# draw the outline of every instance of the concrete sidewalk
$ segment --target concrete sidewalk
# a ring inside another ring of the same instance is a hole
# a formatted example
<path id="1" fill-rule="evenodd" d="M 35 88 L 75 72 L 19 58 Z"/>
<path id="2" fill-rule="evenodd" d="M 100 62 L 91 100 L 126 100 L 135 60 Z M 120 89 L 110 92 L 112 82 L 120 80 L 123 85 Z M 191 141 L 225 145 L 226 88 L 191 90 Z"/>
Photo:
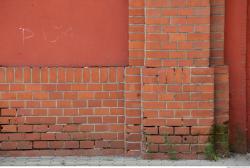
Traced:
<path id="1" fill-rule="evenodd" d="M 242 155 L 234 154 L 229 158 L 225 159 L 221 159 L 217 161 L 197 160 L 179 160 L 175 161 L 169 160 L 143 160 L 139 158 L 112 157 L 28 157 L 30 158 L 24 157 L 0 157 L 0 166 L 56 166 L 60 166 L 64 165 L 71 166 L 250 166 L 250 154 Z"/>

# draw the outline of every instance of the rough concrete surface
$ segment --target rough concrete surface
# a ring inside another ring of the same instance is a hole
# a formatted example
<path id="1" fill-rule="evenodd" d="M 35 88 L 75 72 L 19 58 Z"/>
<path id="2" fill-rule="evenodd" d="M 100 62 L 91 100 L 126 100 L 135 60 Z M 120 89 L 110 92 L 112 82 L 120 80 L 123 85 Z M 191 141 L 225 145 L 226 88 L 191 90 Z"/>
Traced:
<path id="1" fill-rule="evenodd" d="M 68 166 L 250 166 L 250 154 L 244 155 L 232 154 L 230 158 L 220 159 L 218 161 L 198 160 L 144 160 L 140 158 L 122 157 L 0 157 L 0 166 L 61 166 L 65 165 Z"/>

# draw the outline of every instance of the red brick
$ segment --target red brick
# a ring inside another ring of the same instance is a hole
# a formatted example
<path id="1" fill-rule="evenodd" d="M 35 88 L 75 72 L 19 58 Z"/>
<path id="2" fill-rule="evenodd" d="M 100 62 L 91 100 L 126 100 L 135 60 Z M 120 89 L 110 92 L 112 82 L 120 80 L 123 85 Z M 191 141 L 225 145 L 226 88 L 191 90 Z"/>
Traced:
<path id="1" fill-rule="evenodd" d="M 24 134 L 25 136 L 24 135 L 24 140 L 40 140 L 41 138 L 40 134 L 38 133 L 30 133 L 28 134 Z"/>
<path id="2" fill-rule="evenodd" d="M 36 149 L 48 149 L 49 147 L 48 141 L 34 141 L 33 144 L 33 148 Z"/>
<path id="3" fill-rule="evenodd" d="M 89 132 L 94 131 L 94 126 L 92 125 L 83 125 L 79 126 L 80 128 L 79 127 L 80 130 L 78 131 L 85 132 Z"/>
<path id="4" fill-rule="evenodd" d="M 6 68 L 1 68 L 0 71 L 0 80 L 1 84 L 3 81 L 4 83 L 6 78 L 5 77 L 5 72 Z"/>
<path id="5" fill-rule="evenodd" d="M 90 70 L 88 68 L 84 68 L 83 71 L 83 81 L 85 82 L 89 82 L 90 78 Z"/>
<path id="6" fill-rule="evenodd" d="M 63 125 L 50 125 L 48 129 L 49 132 L 61 132 L 63 129 Z"/>
<path id="7" fill-rule="evenodd" d="M 191 130 L 192 135 L 207 135 L 211 133 L 211 127 L 203 126 L 204 127 L 199 126 L 201 127 L 192 127 Z"/>
<path id="8" fill-rule="evenodd" d="M 12 91 L 24 91 L 25 89 L 25 85 L 21 84 L 13 84 L 9 86 L 9 90 Z"/>
<path id="9" fill-rule="evenodd" d="M 6 81 L 9 82 L 14 82 L 14 77 L 15 79 L 14 74 L 14 68 L 6 68 Z"/>
<path id="10" fill-rule="evenodd" d="M 26 119 L 25 123 L 30 124 L 55 124 L 56 122 L 56 118 L 54 117 L 26 117 Z"/>
<path id="11" fill-rule="evenodd" d="M 175 127 L 174 131 L 175 135 L 185 135 L 190 134 L 190 128 L 188 127 Z"/>
<path id="12" fill-rule="evenodd" d="M 86 149 L 90 149 L 94 148 L 94 141 L 80 141 L 80 148 Z"/>
<path id="13" fill-rule="evenodd" d="M 26 84 L 25 86 L 25 90 L 28 91 L 40 91 L 42 87 L 41 86 L 40 84 Z"/>
<path id="14" fill-rule="evenodd" d="M 33 132 L 47 132 L 48 130 L 48 125 L 34 125 L 33 128 Z"/>
<path id="15" fill-rule="evenodd" d="M 64 148 L 68 148 L 72 149 L 75 148 L 79 148 L 79 141 L 65 141 L 65 145 Z"/>
<path id="16" fill-rule="evenodd" d="M 55 140 L 55 133 L 42 133 L 41 136 L 41 140 Z"/>
<path id="17" fill-rule="evenodd" d="M 9 117 L 0 117 L 0 122 L 1 126 L 3 124 L 9 124 L 10 120 L 9 121 Z"/>
<path id="18" fill-rule="evenodd" d="M 71 133 L 56 133 L 56 140 L 70 140 L 71 138 Z"/>
<path id="19" fill-rule="evenodd" d="M 79 126 L 77 125 L 65 125 L 63 129 L 64 132 L 74 132 L 79 131 Z"/>
<path id="20" fill-rule="evenodd" d="M 33 109 L 32 116 L 47 116 L 47 109 Z"/>
<path id="21" fill-rule="evenodd" d="M 158 128 L 156 127 L 144 127 L 144 132 L 147 134 L 152 134 L 150 135 L 154 134 L 158 134 Z"/>
<path id="22" fill-rule="evenodd" d="M 64 141 L 50 141 L 48 142 L 49 144 L 49 148 L 54 149 L 60 149 L 64 148 Z"/>
<path id="23" fill-rule="evenodd" d="M 18 125 L 18 132 L 32 132 L 33 130 L 33 129 L 32 125 Z"/>
<path id="24" fill-rule="evenodd" d="M 71 117 L 57 117 L 57 123 L 60 124 L 66 124 L 73 123 L 73 118 Z"/>
<path id="25" fill-rule="evenodd" d="M 82 68 L 75 68 L 75 82 L 82 82 Z"/>
<path id="26" fill-rule="evenodd" d="M 22 117 L 9 117 L 9 123 L 15 125 L 23 125 L 24 123 L 24 119 L 26 118 Z"/>
<path id="27" fill-rule="evenodd" d="M 127 145 L 127 149 L 130 150 L 140 150 L 141 148 L 141 143 L 128 143 Z"/>
<path id="28" fill-rule="evenodd" d="M 139 118 L 128 118 L 127 117 L 126 122 L 128 125 L 135 124 L 136 125 L 141 124 L 141 119 Z"/>
<path id="29" fill-rule="evenodd" d="M 136 142 L 137 141 L 141 141 L 142 140 L 142 136 L 139 134 L 129 134 L 127 138 L 128 141 L 132 141 Z"/>
<path id="30" fill-rule="evenodd" d="M 198 136 L 183 136 L 182 139 L 182 143 L 193 144 L 197 144 L 198 142 Z"/>
<path id="31" fill-rule="evenodd" d="M 143 120 L 144 126 L 165 126 L 166 125 L 166 121 L 163 119 L 145 119 Z"/>
<path id="32" fill-rule="evenodd" d="M 48 109 L 48 116 L 62 116 L 63 114 L 63 110 L 61 109 Z"/>
<path id="33" fill-rule="evenodd" d="M 165 137 L 163 136 L 159 136 L 156 135 L 152 136 L 147 136 L 147 142 L 152 143 L 161 143 L 161 144 L 165 142 Z"/>
<path id="34" fill-rule="evenodd" d="M 88 117 L 88 123 L 102 123 L 102 118 L 100 117 Z"/>
<path id="35" fill-rule="evenodd" d="M 17 149 L 23 149 L 27 150 L 28 149 L 32 149 L 32 142 L 30 141 L 24 141 L 22 142 L 17 142 Z"/>
<path id="36" fill-rule="evenodd" d="M 169 135 L 174 134 L 174 128 L 172 127 L 159 127 L 159 131 L 160 135 Z"/>
<path id="37" fill-rule="evenodd" d="M 1 128 L 2 126 L 1 132 L 17 132 L 17 126 L 15 125 L 2 125 Z"/>
<path id="38" fill-rule="evenodd" d="M 75 78 L 74 69 L 72 68 L 68 68 L 66 71 L 66 76 L 65 74 L 66 78 L 66 82 L 74 82 Z"/>
<path id="39" fill-rule="evenodd" d="M 60 100 L 61 101 L 57 101 L 57 106 L 60 108 L 69 108 L 73 106 L 72 103 L 72 101 Z"/>
<path id="40" fill-rule="evenodd" d="M 73 123 L 78 124 L 88 123 L 87 122 L 87 117 L 73 117 Z"/>
<path id="41" fill-rule="evenodd" d="M 13 150 L 17 148 L 17 143 L 15 142 L 2 142 L 0 147 L 1 147 L 2 150 Z"/>
<path id="42" fill-rule="evenodd" d="M 23 133 L 8 133 L 10 134 L 6 134 L 6 135 L 10 141 L 18 141 L 25 140 L 25 134 Z"/>
<path id="43" fill-rule="evenodd" d="M 3 133 L 1 133 L 0 136 L 0 141 L 7 141 L 8 139 L 8 135 Z"/>
<path id="44" fill-rule="evenodd" d="M 117 123 L 118 122 L 117 117 L 113 116 L 106 116 L 108 117 L 104 116 L 103 119 L 103 123 Z"/>
<path id="45" fill-rule="evenodd" d="M 93 83 L 97 83 L 96 82 L 98 83 L 99 82 L 99 78 L 100 70 L 99 68 L 93 68 L 91 72 L 91 78 Z"/>
<path id="46" fill-rule="evenodd" d="M 113 149 L 123 149 L 124 147 L 124 142 L 122 141 L 111 141 L 110 143 L 110 147 Z"/>
<path id="47" fill-rule="evenodd" d="M 32 81 L 33 83 L 37 83 L 41 81 L 40 78 L 41 80 L 41 72 L 40 68 L 36 67 L 33 67 L 32 70 Z"/>

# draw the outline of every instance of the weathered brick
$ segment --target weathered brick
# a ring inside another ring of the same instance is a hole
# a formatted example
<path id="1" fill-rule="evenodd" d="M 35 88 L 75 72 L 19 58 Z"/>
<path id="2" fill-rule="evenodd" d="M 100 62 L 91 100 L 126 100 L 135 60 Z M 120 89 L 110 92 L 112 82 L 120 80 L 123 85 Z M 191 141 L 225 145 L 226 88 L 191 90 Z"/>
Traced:
<path id="1" fill-rule="evenodd" d="M 1 128 L 2 126 L 1 132 L 17 132 L 17 126 L 15 125 L 2 125 Z"/>
<path id="2" fill-rule="evenodd" d="M 94 141 L 80 141 L 80 148 L 87 149 L 92 149 L 94 146 Z"/>

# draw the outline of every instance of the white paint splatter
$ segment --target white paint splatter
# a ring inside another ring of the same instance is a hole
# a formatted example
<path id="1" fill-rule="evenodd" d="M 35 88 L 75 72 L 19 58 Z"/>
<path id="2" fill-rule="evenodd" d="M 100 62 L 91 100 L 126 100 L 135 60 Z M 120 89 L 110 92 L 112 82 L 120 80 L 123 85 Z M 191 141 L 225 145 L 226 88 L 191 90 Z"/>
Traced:
<path id="1" fill-rule="evenodd" d="M 22 36 L 22 44 L 24 45 L 25 44 L 25 40 L 27 40 L 33 38 L 35 35 L 31 29 L 27 28 L 20 27 L 19 30 L 21 30 Z"/>

